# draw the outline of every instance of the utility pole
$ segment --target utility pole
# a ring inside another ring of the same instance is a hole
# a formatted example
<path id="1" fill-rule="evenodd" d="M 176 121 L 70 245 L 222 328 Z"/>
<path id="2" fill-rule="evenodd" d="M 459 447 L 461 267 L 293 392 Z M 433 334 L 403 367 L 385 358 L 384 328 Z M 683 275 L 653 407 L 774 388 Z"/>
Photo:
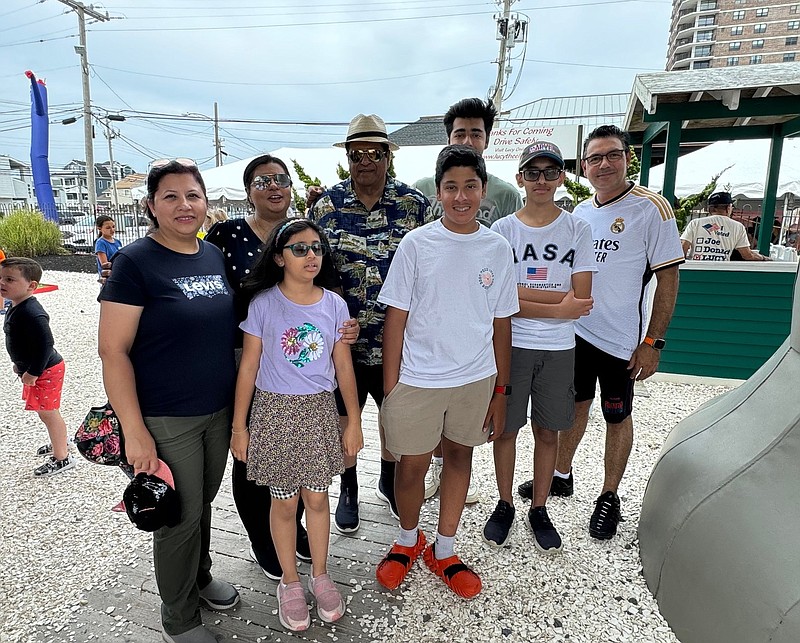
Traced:
<path id="1" fill-rule="evenodd" d="M 88 197 L 92 215 L 96 210 L 97 202 L 93 147 L 93 128 L 91 116 L 91 100 L 90 95 L 89 72 L 85 23 L 86 15 L 100 22 L 110 20 L 108 14 L 101 14 L 92 7 L 87 7 L 76 0 L 57 0 L 77 13 L 78 19 L 80 45 L 75 47 L 75 51 L 81 57 L 84 131 Z"/>
<path id="2" fill-rule="evenodd" d="M 497 109 L 498 117 L 501 113 L 503 98 L 511 69 L 508 59 L 511 51 L 517 42 L 524 43 L 527 39 L 527 32 L 528 24 L 527 20 L 520 18 L 519 14 L 511 14 L 511 5 L 517 0 L 497 0 L 498 4 L 502 4 L 502 14 L 496 15 L 497 29 L 496 39 L 500 42 L 500 48 L 498 56 L 498 70 L 495 84 L 490 91 L 492 101 Z"/>
<path id="3" fill-rule="evenodd" d="M 219 167 L 222 166 L 222 144 L 219 135 L 219 126 L 218 103 L 214 101 L 214 136 L 215 158 L 215 167 Z"/>
<path id="4" fill-rule="evenodd" d="M 116 121 L 121 122 L 126 120 L 124 116 L 113 114 L 108 114 L 103 122 L 104 122 L 106 130 L 106 136 L 108 140 L 108 149 L 109 155 L 110 171 L 112 182 L 112 188 L 114 204 L 115 209 L 120 207 L 119 206 L 117 187 L 117 178 L 115 174 L 115 166 L 113 156 L 112 140 L 117 135 L 114 131 L 110 124 L 111 121 Z"/>

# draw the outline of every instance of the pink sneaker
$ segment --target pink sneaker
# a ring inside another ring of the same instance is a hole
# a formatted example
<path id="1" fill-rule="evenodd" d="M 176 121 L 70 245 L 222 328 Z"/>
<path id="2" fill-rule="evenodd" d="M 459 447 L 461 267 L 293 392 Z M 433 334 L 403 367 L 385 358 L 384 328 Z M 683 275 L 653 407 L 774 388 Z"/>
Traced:
<path id="1" fill-rule="evenodd" d="M 310 616 L 308 606 L 306 602 L 305 593 L 299 580 L 285 585 L 282 580 L 277 584 L 278 614 L 280 623 L 286 628 L 293 631 L 302 631 L 307 629 L 310 624 Z"/>
<path id="2" fill-rule="evenodd" d="M 308 584 L 309 590 L 317 601 L 317 611 L 320 618 L 324 621 L 330 623 L 337 621 L 342 617 L 345 611 L 345 605 L 342 597 L 339 591 L 327 573 L 325 573 L 315 578 L 310 575 Z"/>

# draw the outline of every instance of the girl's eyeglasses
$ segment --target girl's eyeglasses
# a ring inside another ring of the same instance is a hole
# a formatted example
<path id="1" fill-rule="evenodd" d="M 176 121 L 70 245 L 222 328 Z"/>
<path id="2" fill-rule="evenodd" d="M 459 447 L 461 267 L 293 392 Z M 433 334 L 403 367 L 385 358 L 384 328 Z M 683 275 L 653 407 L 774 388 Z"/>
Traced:
<path id="1" fill-rule="evenodd" d="M 351 162 L 356 164 L 360 163 L 365 156 L 372 162 L 377 163 L 381 161 L 386 157 L 388 153 L 381 149 L 367 149 L 363 150 L 353 149 L 348 152 L 347 155 Z"/>
<path id="2" fill-rule="evenodd" d="M 316 256 L 321 256 L 327 253 L 327 247 L 320 242 L 316 241 L 310 244 L 303 242 L 299 242 L 284 246 L 283 249 L 289 249 L 295 257 L 306 257 L 310 249 Z"/>
<path id="3" fill-rule="evenodd" d="M 271 174 L 255 176 L 251 182 L 251 186 L 257 190 L 262 191 L 266 190 L 273 181 L 278 188 L 286 188 L 292 185 L 291 177 L 288 174 L 281 173 L 277 174 Z"/>
<path id="4" fill-rule="evenodd" d="M 198 167 L 194 160 L 187 158 L 165 158 L 151 161 L 148 167 L 148 173 L 149 173 L 156 169 L 161 168 L 173 162 L 174 162 L 186 167 Z"/>

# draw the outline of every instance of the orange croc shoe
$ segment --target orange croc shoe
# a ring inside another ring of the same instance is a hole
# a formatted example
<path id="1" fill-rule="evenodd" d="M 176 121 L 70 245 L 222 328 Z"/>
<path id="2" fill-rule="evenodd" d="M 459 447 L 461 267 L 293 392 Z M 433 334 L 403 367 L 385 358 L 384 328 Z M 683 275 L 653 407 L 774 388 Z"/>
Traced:
<path id="1" fill-rule="evenodd" d="M 430 570 L 439 577 L 455 593 L 463 598 L 470 599 L 478 595 L 482 589 L 482 583 L 479 576 L 465 564 L 456 555 L 440 560 L 436 559 L 432 544 L 424 550 L 423 559 Z"/>
<path id="2" fill-rule="evenodd" d="M 418 536 L 416 544 L 412 547 L 399 546 L 396 542 L 376 568 L 376 578 L 381 585 L 390 590 L 396 589 L 404 580 L 408 572 L 422 552 L 427 543 L 426 538 L 422 530 L 418 530 Z"/>

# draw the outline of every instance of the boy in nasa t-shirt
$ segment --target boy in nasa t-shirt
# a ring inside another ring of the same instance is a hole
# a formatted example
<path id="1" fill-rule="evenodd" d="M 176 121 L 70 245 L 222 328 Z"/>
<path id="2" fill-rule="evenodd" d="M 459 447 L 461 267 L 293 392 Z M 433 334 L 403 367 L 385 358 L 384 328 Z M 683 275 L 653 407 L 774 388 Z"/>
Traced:
<path id="1" fill-rule="evenodd" d="M 562 550 L 561 538 L 550 520 L 545 505 L 553 478 L 558 448 L 558 432 L 571 429 L 574 421 L 574 373 L 575 337 L 573 320 L 589 313 L 592 306 L 591 291 L 592 273 L 596 271 L 591 225 L 554 205 L 555 191 L 564 181 L 564 162 L 559 148 L 548 142 L 537 142 L 525 148 L 519 162 L 518 184 L 526 190 L 526 204 L 519 212 L 493 223 L 492 228 L 509 242 L 514 254 L 521 311 L 512 320 L 511 393 L 508 401 L 506 430 L 493 444 L 496 477 L 500 499 L 484 530 L 484 539 L 490 546 L 503 547 L 509 537 L 515 514 L 512 491 L 517 432 L 528 422 L 528 402 L 535 441 L 533 499 L 526 521 L 533 534 L 535 547 L 546 554 Z"/>

